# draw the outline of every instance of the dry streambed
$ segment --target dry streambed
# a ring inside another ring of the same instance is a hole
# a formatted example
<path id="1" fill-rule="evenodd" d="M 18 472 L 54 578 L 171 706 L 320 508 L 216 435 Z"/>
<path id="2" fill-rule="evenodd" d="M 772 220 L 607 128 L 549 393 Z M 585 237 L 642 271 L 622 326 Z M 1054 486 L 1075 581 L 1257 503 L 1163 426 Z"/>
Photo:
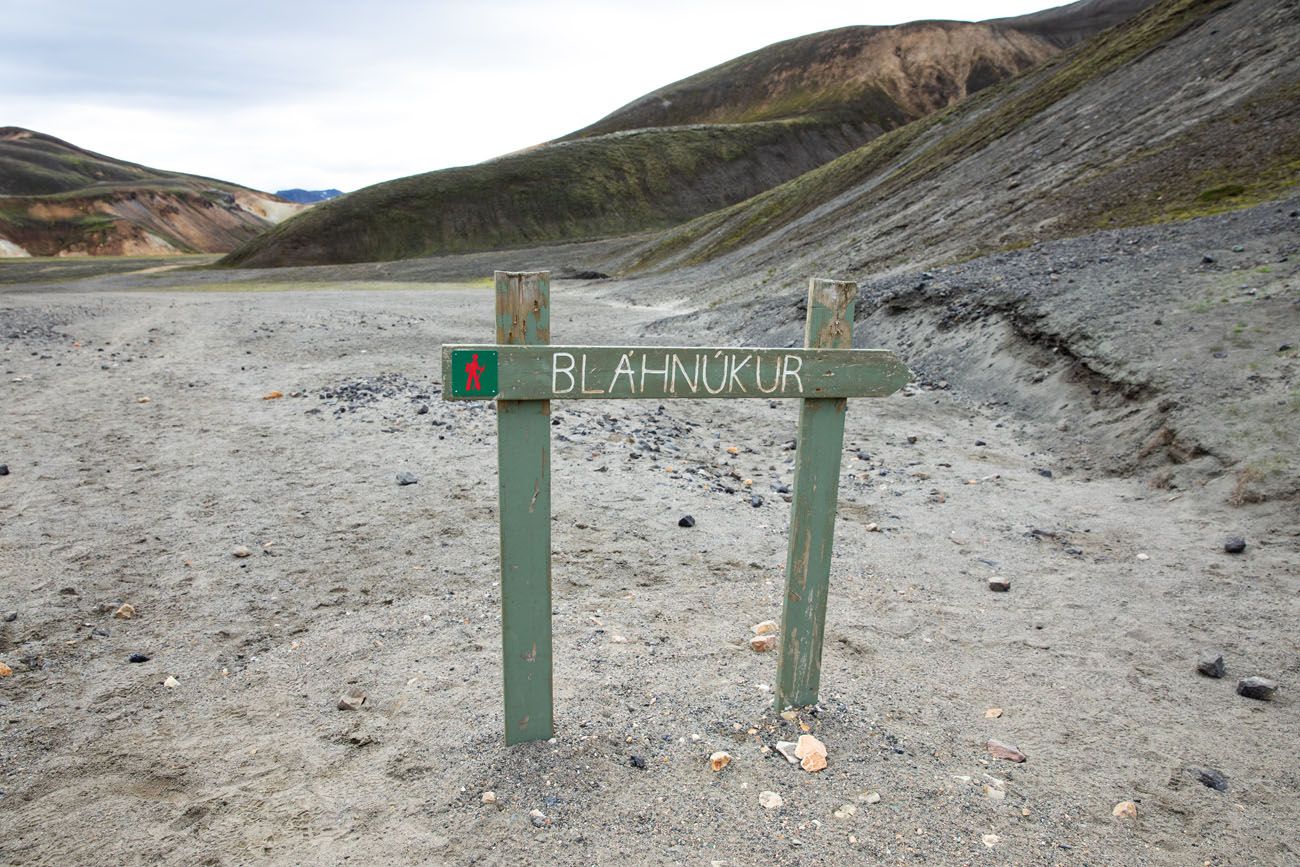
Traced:
<path id="1" fill-rule="evenodd" d="M 0 299 L 4 398 L 0 490 L 0 634 L 3 783 L 0 854 L 9 863 L 84 863 L 109 860 L 515 863 L 858 863 L 865 860 L 1156 863 L 1282 863 L 1294 857 L 1297 780 L 1289 770 L 1295 721 L 1294 554 L 1245 508 L 1073 472 L 1003 408 L 975 405 L 955 391 L 922 386 L 888 400 L 853 402 L 846 437 L 821 706 L 783 714 L 770 708 L 775 659 L 754 627 L 779 619 L 796 414 L 794 404 L 756 401 L 555 404 L 553 566 L 558 734 L 555 742 L 502 747 L 496 574 L 495 423 L 491 405 L 442 403 L 435 365 L 437 345 L 491 334 L 490 294 L 480 289 L 267 294 L 78 293 L 11 293 Z M 555 342 L 622 342 L 659 314 L 556 287 Z M 1239 680 L 1257 674 L 1281 683 L 1271 702 L 1236 694 Z M 1225 552 L 1227 536 L 1243 537 L 1244 551 Z"/>

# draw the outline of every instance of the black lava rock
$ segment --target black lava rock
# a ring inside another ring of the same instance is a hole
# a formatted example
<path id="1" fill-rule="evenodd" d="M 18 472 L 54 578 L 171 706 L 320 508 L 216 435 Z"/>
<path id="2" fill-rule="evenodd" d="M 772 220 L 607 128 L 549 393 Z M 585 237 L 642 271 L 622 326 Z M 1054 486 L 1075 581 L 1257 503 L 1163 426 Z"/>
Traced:
<path id="1" fill-rule="evenodd" d="M 420 404 L 416 410 L 416 415 L 423 415 L 429 413 L 429 407 L 425 404 Z"/>
<path id="2" fill-rule="evenodd" d="M 690 515 L 684 515 L 679 519 L 678 524 L 679 527 L 688 528 L 695 526 L 695 519 Z"/>
<path id="3" fill-rule="evenodd" d="M 755 494 L 750 497 L 750 505 L 755 508 L 761 507 L 763 505 L 764 501 L 763 497 L 759 495 Z"/>
<path id="4" fill-rule="evenodd" d="M 7 464 L 0 464 L 0 476 L 6 476 L 10 474 L 9 468 Z"/>
<path id="5" fill-rule="evenodd" d="M 981 439 L 977 439 L 973 444 L 977 447 L 981 447 L 986 446 L 986 442 Z"/>
<path id="6" fill-rule="evenodd" d="M 1225 666 L 1222 654 L 1214 652 L 1202 653 L 1198 660 L 1197 667 L 1198 672 L 1206 676 L 1214 678 L 1220 678 L 1224 676 L 1225 672 Z"/>
<path id="7" fill-rule="evenodd" d="M 17 620 L 18 616 L 18 611 L 9 611 L 4 614 L 3 619 L 4 622 L 13 622 Z"/>
<path id="8" fill-rule="evenodd" d="M 632 767 L 643 770 L 647 769 L 647 763 L 645 757 L 638 755 L 632 755 L 629 760 Z"/>
<path id="9" fill-rule="evenodd" d="M 419 478 L 415 474 L 404 471 L 396 474 L 396 479 L 399 486 L 404 486 L 416 484 L 419 482 Z"/>
<path id="10" fill-rule="evenodd" d="M 1278 687 L 1277 682 L 1258 676 L 1253 676 L 1240 680 L 1237 687 L 1237 693 L 1245 697 L 1263 701 L 1271 701 Z"/>
<path id="11" fill-rule="evenodd" d="M 1185 771 L 1206 787 L 1222 792 L 1227 791 L 1229 787 L 1228 779 L 1223 773 L 1215 769 L 1211 768 L 1187 767 Z"/>
<path id="12" fill-rule="evenodd" d="M 1208 254 L 1204 254 L 1201 260 L 1203 264 L 1215 264 L 1216 258 Z"/>
<path id="13" fill-rule="evenodd" d="M 1035 470 L 1040 476 L 1050 479 L 1053 478 L 1053 473 L 1051 469 L 1045 468 L 1039 468 Z"/>
<path id="14" fill-rule="evenodd" d="M 136 652 L 130 655 L 128 658 L 128 663 L 138 664 L 148 662 L 151 657 L 145 654 Z"/>
<path id="15" fill-rule="evenodd" d="M 1246 543 L 1244 538 L 1240 537 L 1229 537 L 1224 544 L 1224 552 L 1232 554 L 1239 554 L 1245 551 Z"/>

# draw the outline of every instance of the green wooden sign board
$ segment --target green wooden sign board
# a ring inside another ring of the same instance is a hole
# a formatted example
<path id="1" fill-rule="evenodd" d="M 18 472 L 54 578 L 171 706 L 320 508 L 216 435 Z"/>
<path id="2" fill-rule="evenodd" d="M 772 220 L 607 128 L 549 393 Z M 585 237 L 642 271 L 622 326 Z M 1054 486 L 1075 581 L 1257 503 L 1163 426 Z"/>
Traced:
<path id="1" fill-rule="evenodd" d="M 496 281 L 496 344 L 444 346 L 441 356 L 445 400 L 497 400 L 503 665 L 506 743 L 548 739 L 553 735 L 550 543 L 550 399 L 801 398 L 775 707 L 815 705 L 817 699 L 847 397 L 887 397 L 910 379 L 910 371 L 888 350 L 850 348 L 856 283 L 816 279 L 810 281 L 804 349 L 550 346 L 549 336 L 549 272 L 497 272 Z"/>

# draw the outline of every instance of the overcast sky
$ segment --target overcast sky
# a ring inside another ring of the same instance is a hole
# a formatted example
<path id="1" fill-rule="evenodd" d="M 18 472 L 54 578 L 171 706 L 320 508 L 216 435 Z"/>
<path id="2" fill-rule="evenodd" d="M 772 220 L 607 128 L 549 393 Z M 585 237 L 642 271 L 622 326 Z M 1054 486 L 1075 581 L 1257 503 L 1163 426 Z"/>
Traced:
<path id="1" fill-rule="evenodd" d="M 835 27 L 941 18 L 976 20 L 1021 14 L 1059 4 L 1050 0 L 912 0 L 906 3 L 835 0 L 694 0 L 525 2 L 521 0 L 350 0 L 230 0 L 94 0 L 0 0 L 0 124 L 32 128 L 104 154 L 160 168 L 205 175 L 270 191 L 288 187 L 353 189 L 401 176 L 482 160 L 557 137 L 591 123 L 644 93 L 775 41 Z"/>

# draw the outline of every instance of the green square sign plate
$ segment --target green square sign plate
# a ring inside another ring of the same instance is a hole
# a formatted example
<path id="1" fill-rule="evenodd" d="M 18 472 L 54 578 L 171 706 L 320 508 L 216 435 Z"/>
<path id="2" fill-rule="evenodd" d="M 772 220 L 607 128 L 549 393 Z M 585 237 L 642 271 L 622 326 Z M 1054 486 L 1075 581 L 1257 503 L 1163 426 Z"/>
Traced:
<path id="1" fill-rule="evenodd" d="M 452 351 L 452 376 L 451 389 L 453 397 L 462 397 L 490 399 L 496 396 L 499 390 L 498 381 L 498 355 L 497 351 Z"/>

